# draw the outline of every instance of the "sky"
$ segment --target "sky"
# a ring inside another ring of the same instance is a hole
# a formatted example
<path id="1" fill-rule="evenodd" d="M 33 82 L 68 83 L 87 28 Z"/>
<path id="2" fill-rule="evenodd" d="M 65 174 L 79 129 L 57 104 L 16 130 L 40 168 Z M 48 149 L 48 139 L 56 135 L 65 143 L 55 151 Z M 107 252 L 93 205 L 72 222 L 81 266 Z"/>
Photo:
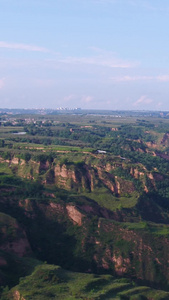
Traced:
<path id="1" fill-rule="evenodd" d="M 169 110 L 169 0 L 163 0 L 0 0 L 0 108 L 50 108 L 55 109 L 59 107 L 69 108 L 121 110 Z"/>

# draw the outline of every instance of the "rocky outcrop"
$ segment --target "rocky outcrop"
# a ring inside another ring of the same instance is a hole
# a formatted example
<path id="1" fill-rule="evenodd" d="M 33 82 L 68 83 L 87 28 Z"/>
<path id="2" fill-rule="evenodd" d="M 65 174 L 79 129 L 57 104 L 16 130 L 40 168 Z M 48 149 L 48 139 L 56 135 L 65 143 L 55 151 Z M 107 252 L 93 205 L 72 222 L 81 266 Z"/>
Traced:
<path id="1" fill-rule="evenodd" d="M 77 184 L 78 182 L 75 172 L 75 170 L 68 168 L 64 163 L 62 166 L 58 164 L 54 169 L 55 184 L 60 187 L 62 187 L 70 189 L 73 187 L 73 184 Z"/>
<path id="2" fill-rule="evenodd" d="M 12 296 L 13 298 L 13 300 L 26 300 L 20 293 L 19 291 L 14 291 Z"/>
<path id="3" fill-rule="evenodd" d="M 169 133 L 165 133 L 160 143 L 161 143 L 161 144 L 166 146 L 167 145 L 168 147 L 169 141 Z"/>
<path id="4" fill-rule="evenodd" d="M 159 283 L 165 278 L 169 281 L 169 253 L 167 249 L 169 249 L 169 240 L 164 237 L 153 237 L 148 233 L 143 233 L 132 230 L 121 228 L 120 225 L 114 224 L 110 222 L 105 222 L 104 220 L 100 220 L 98 228 L 100 233 L 100 242 L 97 242 L 95 254 L 94 254 L 93 258 L 96 262 L 98 266 L 108 270 L 112 270 L 116 274 L 122 276 L 127 275 L 134 278 L 138 278 L 145 281 L 152 283 L 154 282 Z M 106 249 L 101 237 L 101 233 L 105 238 L 109 236 L 109 241 L 107 243 Z M 161 249 L 163 249 L 163 256 L 161 253 Z M 111 237 L 112 232 L 112 239 Z"/>
<path id="5" fill-rule="evenodd" d="M 1 225 L 0 229 L 0 233 L 1 237 L 0 240 L 0 250 L 2 250 L 8 253 L 12 253 L 17 255 L 21 257 L 32 254 L 32 251 L 25 232 L 14 218 L 4 214 L 0 214 L 0 225 Z"/>
<path id="6" fill-rule="evenodd" d="M 114 267 L 117 275 L 122 276 L 124 276 L 127 272 L 129 268 L 130 266 L 131 268 L 131 263 L 129 258 L 125 258 L 117 252 L 117 253 L 114 254 L 112 258 L 112 262 L 114 263 Z"/>
<path id="7" fill-rule="evenodd" d="M 11 165 L 12 164 L 18 165 L 19 163 L 19 158 L 14 157 L 11 161 Z"/>
<path id="8" fill-rule="evenodd" d="M 112 274 L 123 275 L 152 282 L 162 283 L 164 278 L 169 283 L 169 239 L 164 236 L 152 235 L 149 231 L 149 227 L 139 230 L 133 223 L 133 229 L 129 229 L 125 223 L 119 223 L 116 221 L 124 221 L 125 217 L 125 211 L 119 212 L 113 212 L 101 207 L 93 201 L 80 199 L 79 204 L 56 199 L 46 201 L 36 201 L 28 199 L 18 202 L 18 209 L 21 208 L 23 213 L 22 219 L 26 230 L 26 234 L 20 227 L 16 220 L 3 214 L 2 218 L 4 223 L 11 224 L 11 226 L 2 225 L 3 240 L 1 240 L 1 249 L 7 252 L 15 254 L 19 256 L 24 256 L 30 253 L 30 244 L 37 258 L 52 263 L 60 264 L 65 267 L 71 263 L 72 268 L 76 270 L 97 272 L 101 272 L 105 269 Z M 2 259 L 1 264 L 5 266 L 6 260 Z M 84 262 L 79 267 L 80 261 Z M 27 235 L 29 238 L 29 244 L 28 242 Z M 17 208 L 15 212 L 17 215 Z"/>
<path id="9" fill-rule="evenodd" d="M 91 192 L 95 190 L 101 184 L 107 187 L 113 194 L 119 195 L 122 193 L 131 193 L 134 189 L 133 183 L 128 181 L 123 180 L 119 177 L 113 175 L 113 170 L 117 167 L 123 168 L 122 164 L 114 163 L 107 163 L 103 166 L 97 165 L 89 165 L 86 163 L 75 163 L 61 164 L 56 161 L 52 164 L 47 161 L 46 163 L 31 160 L 28 162 L 26 162 L 22 159 L 14 158 L 8 163 L 12 166 L 13 165 L 18 168 L 14 172 L 21 177 L 33 180 L 39 179 L 44 184 L 53 184 L 60 188 L 63 188 L 69 190 L 73 190 L 77 192 L 86 191 Z M 132 169 L 131 173 L 135 178 L 139 179 L 142 174 L 140 171 L 139 176 L 136 169 Z"/>
<path id="10" fill-rule="evenodd" d="M 115 177 L 109 173 L 104 172 L 104 169 L 100 167 L 97 167 L 98 175 L 99 178 L 104 185 L 108 187 L 108 189 L 114 193 L 118 193 L 119 191 L 117 186 L 116 185 L 114 181 L 115 181 Z"/>
<path id="11" fill-rule="evenodd" d="M 145 174 L 145 172 L 141 171 L 140 171 L 136 168 L 131 168 L 130 170 L 130 174 L 136 179 L 142 179 Z"/>
<path id="12" fill-rule="evenodd" d="M 67 205 L 66 208 L 68 215 L 68 216 L 74 223 L 79 225 L 80 227 L 82 224 L 82 220 L 84 217 L 84 215 L 79 211 L 77 209 L 74 205 Z"/>
<path id="13" fill-rule="evenodd" d="M 64 165 L 57 164 L 54 169 L 54 173 L 55 183 L 58 187 L 64 188 L 69 190 L 73 189 L 77 191 L 93 191 L 95 187 L 98 183 L 98 179 L 94 169 L 85 164 L 81 166 L 74 164 L 67 165 L 63 164 Z"/>
<path id="14" fill-rule="evenodd" d="M 156 188 L 156 179 L 158 182 L 158 176 L 154 177 L 154 173 L 147 171 L 141 164 L 136 167 L 128 165 L 126 170 L 126 163 L 122 161 L 122 162 L 115 161 L 110 160 L 109 162 L 105 161 L 101 163 L 93 164 L 85 162 L 79 163 L 69 162 L 62 164 L 56 160 L 52 163 L 46 162 L 39 162 L 31 160 L 24 163 L 23 159 L 14 158 L 8 163 L 15 168 L 15 173 L 21 177 L 33 180 L 39 180 L 43 184 L 49 184 L 68 190 L 72 190 L 78 192 L 84 192 L 82 191 L 92 192 L 96 189 L 101 186 L 105 186 L 108 190 L 117 196 L 120 195 L 124 196 L 128 194 L 132 194 L 136 189 L 136 188 L 132 180 L 125 179 L 125 176 L 116 176 L 116 169 L 122 169 L 126 174 L 130 175 L 135 179 L 139 181 L 143 186 L 144 191 L 149 192 L 149 186 L 145 180 L 146 176 L 149 180 L 149 183 L 151 183 L 151 187 Z"/>

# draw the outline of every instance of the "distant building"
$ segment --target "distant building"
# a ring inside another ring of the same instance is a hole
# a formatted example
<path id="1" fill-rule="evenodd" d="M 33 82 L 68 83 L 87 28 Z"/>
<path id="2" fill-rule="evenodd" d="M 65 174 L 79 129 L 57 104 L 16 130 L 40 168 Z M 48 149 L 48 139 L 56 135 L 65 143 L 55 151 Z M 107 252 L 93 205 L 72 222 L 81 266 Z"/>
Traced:
<path id="1" fill-rule="evenodd" d="M 106 154 L 107 152 L 103 150 L 97 150 L 97 153 L 100 154 Z"/>
<path id="2" fill-rule="evenodd" d="M 111 131 L 118 131 L 118 128 L 111 128 Z"/>

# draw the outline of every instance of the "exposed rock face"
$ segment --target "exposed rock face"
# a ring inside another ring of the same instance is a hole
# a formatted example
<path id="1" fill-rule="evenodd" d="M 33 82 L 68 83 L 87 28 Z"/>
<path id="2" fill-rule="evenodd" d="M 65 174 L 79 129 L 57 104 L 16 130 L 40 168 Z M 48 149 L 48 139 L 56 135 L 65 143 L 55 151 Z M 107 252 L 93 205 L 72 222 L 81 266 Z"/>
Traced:
<path id="1" fill-rule="evenodd" d="M 77 180 L 76 176 L 75 171 L 70 169 L 65 166 L 67 165 L 61 165 L 63 166 L 57 165 L 54 170 L 55 182 L 59 187 L 68 187 L 66 188 L 71 189 L 73 187 L 73 183 L 77 184 L 78 181 Z"/>
<path id="2" fill-rule="evenodd" d="M 103 183 L 105 185 L 114 193 L 115 192 L 117 192 L 116 186 L 113 182 L 114 176 L 110 176 L 112 175 L 108 173 L 105 173 L 103 169 L 101 167 L 97 167 L 98 175 L 99 178 Z"/>
<path id="3" fill-rule="evenodd" d="M 19 163 L 19 158 L 14 157 L 11 161 L 11 165 L 12 164 L 18 165 Z"/>
<path id="4" fill-rule="evenodd" d="M 98 179 L 93 169 L 87 165 L 84 164 L 83 166 L 79 167 L 75 165 L 69 165 L 71 166 L 64 165 L 60 166 L 59 164 L 55 166 L 54 170 L 55 184 L 59 187 L 69 189 L 67 190 L 73 189 L 77 191 L 87 190 L 88 191 L 93 191 L 95 187 L 98 183 Z"/>
<path id="5" fill-rule="evenodd" d="M 60 165 L 57 160 L 53 163 L 46 162 L 46 163 L 32 161 L 26 162 L 23 160 L 14 157 L 9 163 L 9 166 L 13 164 L 16 168 L 15 172 L 20 176 L 26 178 L 33 180 L 36 179 L 40 179 L 42 184 L 50 184 L 55 185 L 60 188 L 63 188 L 69 190 L 73 190 L 77 192 L 87 191 L 88 192 L 92 192 L 101 185 L 107 187 L 113 194 L 125 196 L 127 194 L 131 194 L 136 190 L 135 183 L 132 182 L 132 180 L 127 180 L 119 176 L 114 176 L 113 171 L 117 168 L 125 169 L 126 167 L 125 162 L 114 162 L 112 161 L 103 163 L 103 164 L 98 163 L 97 165 L 93 164 L 93 165 L 85 163 L 79 165 L 75 163 L 71 163 Z M 156 189 L 156 182 L 163 179 L 161 174 L 159 174 L 154 168 L 154 172 L 149 172 L 141 163 L 137 167 L 129 166 L 127 170 L 131 176 L 137 180 L 139 180 L 145 192 L 148 193 L 152 189 Z M 146 180 L 147 177 L 148 183 Z"/>
<path id="6" fill-rule="evenodd" d="M 20 159 L 20 163 L 21 165 L 25 165 L 26 162 L 24 161 L 26 160 Z"/>
<path id="7" fill-rule="evenodd" d="M 144 190 L 147 194 L 149 192 L 148 188 L 145 184 L 144 189 Z"/>
<path id="8" fill-rule="evenodd" d="M 118 255 L 118 253 L 116 254 L 114 254 L 113 258 L 112 256 L 112 260 L 114 263 L 115 270 L 117 274 L 117 275 L 122 276 L 126 273 L 127 273 L 128 270 L 131 265 L 130 259 L 129 258 L 125 258 L 121 255 Z"/>
<path id="9" fill-rule="evenodd" d="M 79 261 L 83 260 L 83 267 L 85 271 L 89 270 L 94 271 L 106 269 L 111 273 L 123 276 L 123 275 L 158 283 L 164 280 L 169 283 L 169 239 L 164 236 L 154 236 L 145 230 L 129 229 L 123 223 L 119 224 L 114 221 L 122 222 L 130 220 L 124 210 L 111 211 L 98 205 L 95 201 L 87 199 L 83 202 L 77 199 L 73 202 L 69 198 L 61 199 L 54 194 L 46 193 L 45 198 L 50 198 L 45 201 L 42 199 L 33 200 L 29 199 L 22 199 L 15 203 L 14 210 L 11 210 L 15 217 L 17 217 L 18 211 L 22 212 L 24 231 L 16 220 L 8 216 L 8 220 L 5 221 L 7 217 L 2 216 L 0 248 L 8 253 L 16 254 L 21 257 L 32 254 L 31 247 L 35 252 L 38 258 L 43 260 L 47 260 L 52 263 L 61 263 L 70 266 L 70 258 L 76 253 L 77 260 L 74 267 L 76 269 Z M 74 189 L 77 191 L 85 190 L 92 191 L 99 185 L 105 186 L 113 193 L 120 195 L 124 193 L 131 193 L 135 190 L 133 182 L 113 175 L 113 169 L 116 167 L 110 163 L 103 165 L 93 166 L 85 164 L 78 166 L 78 164 L 51 165 L 30 161 L 29 164 L 14 159 L 10 162 L 15 165 L 20 163 L 19 170 L 21 176 L 24 169 L 26 178 L 33 178 L 43 170 L 46 177 L 45 183 L 50 183 L 66 189 Z M 138 211 L 137 220 L 141 219 L 155 222 L 158 218 L 158 222 L 169 224 L 167 212 L 166 216 L 163 210 L 157 209 L 155 202 L 144 199 L 137 202 L 136 210 L 130 210 L 129 217 L 133 221 Z M 147 193 L 150 185 L 154 187 L 157 180 L 163 180 L 165 176 L 155 172 L 150 173 L 142 167 L 138 166 L 138 168 L 129 167 L 130 175 L 139 180 L 144 184 L 145 190 Z M 5 267 L 7 262 L 4 257 L 0 257 L 0 265 Z M 16 290 L 16 299 L 24 300 Z M 4 206 L 8 209 L 8 204 L 5 198 Z M 123 168 L 122 163 L 117 166 Z M 146 179 L 150 183 L 146 184 Z"/>
<path id="10" fill-rule="evenodd" d="M 1 214 L 0 217 L 1 228 L 0 229 L 1 236 L 0 243 L 0 249 L 9 253 L 12 253 L 17 255 L 21 257 L 32 254 L 31 248 L 29 243 L 25 232 L 19 225 L 16 220 L 7 215 Z"/>
<path id="11" fill-rule="evenodd" d="M 108 270 L 112 269 L 118 275 L 123 276 L 127 274 L 134 277 L 151 282 L 159 282 L 162 278 L 166 278 L 169 282 L 169 252 L 166 250 L 169 249 L 169 240 L 165 238 L 156 237 L 154 243 L 152 236 L 148 234 L 144 234 L 142 235 L 132 230 L 124 229 L 120 228 L 119 225 L 104 222 L 104 220 L 100 220 L 98 228 L 102 233 L 104 235 L 110 234 L 112 231 L 112 242 L 108 245 L 107 243 L 106 249 L 101 241 L 97 243 L 97 247 L 95 253 L 93 257 L 96 262 L 98 266 Z M 164 250 L 162 256 L 159 250 L 159 244 L 160 248 Z"/>
<path id="12" fill-rule="evenodd" d="M 168 145 L 169 141 L 169 133 L 165 133 L 161 141 L 161 144 L 164 145 Z"/>
<path id="13" fill-rule="evenodd" d="M 154 148 L 154 149 L 158 148 L 158 145 L 156 143 L 152 142 L 146 142 L 146 144 L 148 147 L 149 148 Z"/>
<path id="14" fill-rule="evenodd" d="M 76 183 L 76 179 L 75 172 L 76 171 L 68 169 L 65 164 L 61 166 L 59 165 L 58 164 L 55 168 L 55 177 L 61 176 L 63 178 L 72 178 L 74 182 L 75 181 Z"/>
<path id="15" fill-rule="evenodd" d="M 165 237 L 152 236 L 148 231 L 146 232 L 125 228 L 123 223 L 121 224 L 113 221 L 123 219 L 122 212 L 120 217 L 116 212 L 111 212 L 93 202 L 79 206 L 71 203 L 49 201 L 45 203 L 42 202 L 36 203 L 32 200 L 27 200 L 21 204 L 23 210 L 25 205 L 26 220 L 29 220 L 27 230 L 31 244 L 38 258 L 45 260 L 49 259 L 50 262 L 59 263 L 60 260 L 63 264 L 68 262 L 75 251 L 79 260 L 84 259 L 84 263 L 83 270 L 87 272 L 90 268 L 93 271 L 106 269 L 111 273 L 123 276 L 123 275 L 153 282 L 162 282 L 164 277 L 169 283 L 169 239 Z M 16 237 L 6 240 L 5 237 L 7 230 L 4 226 L 2 232 L 4 237 L 1 243 L 1 249 L 14 253 L 20 256 L 28 255 L 30 248 L 23 230 L 21 230 L 17 222 L 12 217 L 11 223 L 15 229 L 14 233 L 17 233 Z M 72 235 L 68 235 L 68 227 L 74 233 L 74 225 L 78 225 L 75 229 L 78 234 L 76 237 Z M 4 258 L 1 262 L 5 266 Z M 32 222 L 32 214 L 34 217 Z M 94 264 L 95 269 L 92 269 Z"/>
<path id="16" fill-rule="evenodd" d="M 13 294 L 13 300 L 26 300 L 23 296 L 22 297 L 19 291 L 14 291 Z"/>
<path id="17" fill-rule="evenodd" d="M 43 184 L 55 184 L 57 187 L 62 188 L 69 190 L 74 190 L 78 192 L 83 191 L 93 191 L 101 184 L 105 186 L 113 193 L 119 195 L 122 193 L 130 193 L 134 190 L 134 186 L 132 182 L 123 179 L 119 177 L 113 175 L 113 170 L 117 167 L 123 168 L 122 163 L 118 164 L 106 163 L 105 166 L 84 164 L 80 166 L 74 163 L 66 165 L 66 164 L 61 165 L 55 161 L 56 165 L 48 162 L 44 163 L 31 160 L 27 163 L 23 160 L 14 157 L 8 164 L 17 166 L 17 170 L 15 170 L 19 176 L 29 179 L 33 180 L 39 178 Z M 142 172 L 140 172 L 136 169 L 131 169 L 130 174 L 137 179 L 139 179 L 145 174 Z M 38 176 L 43 174 L 43 178 Z"/>
<path id="18" fill-rule="evenodd" d="M 17 240 L 19 241 L 14 241 L 9 243 L 3 244 L 5 245 L 0 246 L 0 250 L 1 249 L 7 252 L 16 254 L 17 255 L 21 257 L 25 256 L 31 253 L 31 251 L 30 246 L 28 241 L 25 236 L 25 238 L 21 239 Z"/>
<path id="19" fill-rule="evenodd" d="M 82 220 L 84 216 L 84 215 L 77 210 L 76 207 L 71 205 L 67 205 L 66 208 L 68 215 L 71 220 L 73 220 L 74 223 L 79 225 L 80 227 L 82 224 Z"/>
<path id="20" fill-rule="evenodd" d="M 110 173 L 109 172 L 113 169 L 111 165 L 112 164 L 107 164 L 105 169 L 97 166 L 98 176 L 100 180 L 111 192 L 116 194 L 119 195 L 123 193 L 130 193 L 134 191 L 135 189 L 133 183 L 129 181 L 121 179 L 121 178 Z M 105 171 L 107 170 L 108 172 Z"/>
<path id="21" fill-rule="evenodd" d="M 122 227 L 109 219 L 112 218 L 116 218 L 115 213 L 110 214 L 107 210 L 107 216 L 108 220 L 106 222 L 106 212 L 104 212 L 105 215 L 103 219 L 103 213 L 100 208 L 95 207 L 88 205 L 84 205 L 79 208 L 73 204 L 66 204 L 66 206 L 51 202 L 48 206 L 40 204 L 40 210 L 43 211 L 48 218 L 62 222 L 62 216 L 67 216 L 73 223 L 78 225 L 81 231 L 82 238 L 81 245 L 81 250 L 84 256 L 88 249 L 95 249 L 90 251 L 91 259 L 91 264 L 93 260 L 98 269 L 106 269 L 113 273 L 122 276 L 127 275 L 152 282 L 160 282 L 160 276 L 166 278 L 169 282 L 169 240 L 164 237 L 152 237 L 151 234 L 139 231 L 131 230 Z M 99 216 L 97 227 L 92 234 L 88 232 L 88 226 L 94 226 L 91 222 L 93 216 Z M 88 270 L 89 266 L 86 266 L 86 271 Z"/>
<path id="22" fill-rule="evenodd" d="M 50 207 L 54 210 L 52 211 L 56 211 L 60 213 L 64 213 L 64 211 L 65 211 L 63 206 L 58 203 L 56 203 L 50 202 Z"/>
<path id="23" fill-rule="evenodd" d="M 143 177 L 145 173 L 140 171 L 136 168 L 132 168 L 130 169 L 130 173 L 135 179 L 139 179 Z"/>
<path id="24" fill-rule="evenodd" d="M 147 176 L 150 180 L 154 180 L 153 174 L 152 173 L 148 173 Z"/>

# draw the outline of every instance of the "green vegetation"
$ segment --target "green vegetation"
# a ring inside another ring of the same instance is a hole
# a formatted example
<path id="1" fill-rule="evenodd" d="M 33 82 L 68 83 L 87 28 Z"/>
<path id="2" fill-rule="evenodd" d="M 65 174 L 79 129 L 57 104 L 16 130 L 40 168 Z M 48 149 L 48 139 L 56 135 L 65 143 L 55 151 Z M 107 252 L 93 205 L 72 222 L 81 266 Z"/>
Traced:
<path id="1" fill-rule="evenodd" d="M 0 127 L 0 267 L 1 299 L 14 299 L 14 292 L 18 291 L 21 297 L 26 300 L 31 299 L 126 299 L 130 300 L 149 299 L 157 300 L 169 299 L 169 278 L 168 274 L 169 248 L 169 120 L 167 115 L 163 118 L 148 114 L 144 116 L 137 114 L 133 116 L 123 113 L 121 118 L 107 114 L 103 116 L 86 114 L 79 115 L 50 115 L 46 116 L 38 115 L 2 116 Z"/>
<path id="2" fill-rule="evenodd" d="M 16 290 L 24 299 L 44 300 L 51 299 L 66 299 L 64 300 L 73 299 L 85 299 L 87 300 L 98 299 L 150 299 L 151 295 L 156 295 L 154 299 L 159 300 L 166 299 L 169 297 L 169 293 L 157 290 L 157 291 L 144 286 L 138 287 L 132 282 L 126 279 L 116 279 L 112 276 L 108 275 L 99 275 L 77 273 L 69 272 L 57 266 L 49 265 L 41 265 L 36 267 L 33 273 L 29 276 L 25 278 L 21 278 L 18 286 L 17 286 L 9 292 L 6 293 L 6 299 L 11 299 Z"/>

